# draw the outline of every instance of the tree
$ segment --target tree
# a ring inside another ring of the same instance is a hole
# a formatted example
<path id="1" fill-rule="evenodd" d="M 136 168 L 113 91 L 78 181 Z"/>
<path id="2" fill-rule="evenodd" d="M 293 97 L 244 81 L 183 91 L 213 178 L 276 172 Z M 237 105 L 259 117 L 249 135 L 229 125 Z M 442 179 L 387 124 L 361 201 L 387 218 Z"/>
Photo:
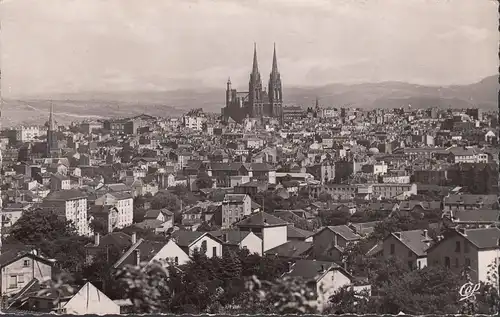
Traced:
<path id="1" fill-rule="evenodd" d="M 154 196 L 151 202 L 151 205 L 152 209 L 161 209 L 166 208 L 171 211 L 175 212 L 180 210 L 181 203 L 179 199 L 176 195 L 170 193 L 160 192 Z"/>
<path id="2" fill-rule="evenodd" d="M 212 188 L 213 184 L 213 181 L 211 177 L 205 172 L 201 172 L 197 175 L 196 184 L 197 188 L 200 189 L 208 188 Z"/>
<path id="3" fill-rule="evenodd" d="M 322 202 L 327 202 L 332 200 L 332 195 L 326 192 L 321 192 L 318 196 L 318 200 Z"/>
<path id="4" fill-rule="evenodd" d="M 53 241 L 62 238 L 72 237 L 77 235 L 75 227 L 72 222 L 68 221 L 61 217 L 53 211 L 49 211 L 40 209 L 29 212 L 25 212 L 13 226 L 9 235 L 14 239 L 24 244 L 33 245 L 37 245 L 44 241 Z"/>
<path id="5" fill-rule="evenodd" d="M 98 233 L 102 235 L 104 235 L 108 234 L 108 227 L 106 223 L 100 218 L 93 218 L 89 225 L 91 229 L 94 233 Z"/>
<path id="6" fill-rule="evenodd" d="M 207 222 L 202 222 L 200 226 L 198 227 L 196 231 L 201 232 L 207 232 L 220 230 L 220 227 L 209 223 Z"/>
<path id="7" fill-rule="evenodd" d="M 130 299 L 133 304 L 133 313 L 151 313 L 168 312 L 172 294 L 168 285 L 168 279 L 170 274 L 167 268 L 161 263 L 155 261 L 149 264 L 143 263 L 138 266 L 134 266 L 128 265 L 117 270 L 114 277 L 122 287 L 124 298 Z"/>

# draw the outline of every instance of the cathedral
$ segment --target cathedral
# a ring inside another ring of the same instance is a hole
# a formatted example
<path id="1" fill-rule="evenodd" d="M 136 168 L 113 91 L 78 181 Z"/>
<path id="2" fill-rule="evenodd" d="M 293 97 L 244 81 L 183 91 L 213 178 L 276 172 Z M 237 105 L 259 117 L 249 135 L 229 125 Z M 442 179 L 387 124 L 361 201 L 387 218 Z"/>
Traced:
<path id="1" fill-rule="evenodd" d="M 282 119 L 282 112 L 283 104 L 281 79 L 277 64 L 276 47 L 274 47 L 272 67 L 269 79 L 267 92 L 263 86 L 258 66 L 256 45 L 254 43 L 254 51 L 252 71 L 250 75 L 248 91 L 242 92 L 232 89 L 230 78 L 228 80 L 226 90 L 226 102 L 225 106 L 222 110 L 222 118 L 226 123 L 231 119 L 240 124 L 246 118 L 261 118 L 268 117 Z"/>

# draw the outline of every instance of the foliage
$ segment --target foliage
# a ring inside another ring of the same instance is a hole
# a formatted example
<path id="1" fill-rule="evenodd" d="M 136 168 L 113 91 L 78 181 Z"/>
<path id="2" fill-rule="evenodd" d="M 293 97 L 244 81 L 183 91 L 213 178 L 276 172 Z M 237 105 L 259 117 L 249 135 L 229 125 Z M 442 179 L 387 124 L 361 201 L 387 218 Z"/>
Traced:
<path id="1" fill-rule="evenodd" d="M 157 209 L 161 209 L 165 208 L 171 211 L 175 212 L 180 210 L 181 204 L 180 200 L 179 199 L 176 195 L 170 193 L 162 192 L 158 192 L 153 198 L 151 202 L 151 208 L 156 210 Z"/>
<path id="2" fill-rule="evenodd" d="M 370 293 L 366 290 L 358 292 L 348 285 L 346 285 L 335 292 L 329 299 L 329 305 L 323 313 L 334 314 L 347 314 L 351 313 L 360 314 L 368 314 L 373 313 L 377 311 L 376 302 L 373 298 L 370 298 Z"/>
<path id="3" fill-rule="evenodd" d="M 145 262 L 138 266 L 134 266 L 128 265 L 122 268 L 118 269 L 114 276 L 118 283 L 123 286 L 124 298 L 130 299 L 133 304 L 133 313 L 155 313 L 168 311 L 172 295 L 168 283 L 168 278 L 170 274 L 167 268 L 162 263 L 156 262 L 146 264 Z"/>
<path id="4" fill-rule="evenodd" d="M 37 245 L 45 240 L 52 241 L 62 238 L 69 237 L 77 235 L 74 225 L 70 222 L 59 216 L 56 212 L 38 209 L 31 212 L 24 213 L 12 227 L 10 234 L 12 238 L 24 244 L 33 245 Z"/>
<path id="5" fill-rule="evenodd" d="M 205 172 L 201 172 L 197 175 L 196 184 L 197 188 L 200 189 L 208 188 L 212 188 L 214 182 L 210 176 Z"/>
<path id="6" fill-rule="evenodd" d="M 238 306 L 240 313 L 279 314 L 314 314 L 319 312 L 315 283 L 306 283 L 302 279 L 288 277 L 276 279 L 272 282 L 258 279 L 255 275 L 247 279 L 245 287 L 246 291 L 245 298 L 242 298 Z"/>
<path id="7" fill-rule="evenodd" d="M 56 308 L 62 298 L 66 296 L 66 294 L 75 292 L 75 289 L 71 285 L 73 280 L 71 276 L 64 273 L 59 274 L 53 279 L 45 281 L 42 285 L 45 286 L 41 290 L 37 292 L 36 296 L 42 297 L 50 295 L 56 295 L 52 303 Z"/>
<path id="8" fill-rule="evenodd" d="M 93 218 L 91 222 L 89 224 L 90 229 L 91 227 L 92 232 L 101 234 L 102 235 L 106 235 L 108 232 L 108 227 L 106 223 L 104 222 L 102 218 Z"/>
<path id="9" fill-rule="evenodd" d="M 206 222 L 202 222 L 200 226 L 198 227 L 196 231 L 201 232 L 207 232 L 220 230 L 220 227 L 216 225 Z"/>
<path id="10" fill-rule="evenodd" d="M 84 246 L 91 241 L 85 237 L 78 236 L 73 224 L 63 218 L 58 216 L 55 212 L 38 209 L 28 213 L 24 213 L 12 228 L 10 237 L 26 245 L 31 245 L 39 249 L 43 255 L 56 260 L 56 265 L 63 270 L 68 270 L 77 271 L 81 270 L 85 259 L 85 251 Z"/>
<path id="11" fill-rule="evenodd" d="M 318 200 L 322 202 L 327 202 L 332 200 L 332 195 L 330 193 L 324 192 L 320 192 L 318 196 Z"/>

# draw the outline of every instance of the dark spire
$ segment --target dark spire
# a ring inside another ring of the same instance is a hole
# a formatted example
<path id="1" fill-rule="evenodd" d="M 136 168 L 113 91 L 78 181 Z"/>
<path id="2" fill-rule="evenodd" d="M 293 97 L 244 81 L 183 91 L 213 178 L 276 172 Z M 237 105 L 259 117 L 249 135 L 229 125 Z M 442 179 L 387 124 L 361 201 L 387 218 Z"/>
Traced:
<path id="1" fill-rule="evenodd" d="M 254 52 L 253 63 L 252 74 L 256 74 L 260 71 L 258 71 L 257 52 L 256 48 L 256 44 L 254 41 Z"/>
<path id="2" fill-rule="evenodd" d="M 278 73 L 277 59 L 276 52 L 276 46 L 274 42 L 273 60 L 272 67 L 272 73 Z"/>
<path id="3" fill-rule="evenodd" d="M 51 103 L 50 110 L 49 119 L 49 123 L 48 130 L 51 131 L 55 131 L 56 126 L 55 121 L 53 114 L 53 103 Z"/>

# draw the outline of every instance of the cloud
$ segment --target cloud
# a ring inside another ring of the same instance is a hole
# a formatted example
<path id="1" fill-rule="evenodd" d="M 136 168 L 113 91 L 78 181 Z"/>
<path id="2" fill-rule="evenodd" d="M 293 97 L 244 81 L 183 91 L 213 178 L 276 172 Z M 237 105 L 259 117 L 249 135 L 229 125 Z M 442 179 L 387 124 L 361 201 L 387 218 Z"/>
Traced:
<path id="1" fill-rule="evenodd" d="M 251 64 L 253 41 L 257 42 L 260 69 L 265 82 L 270 68 L 273 42 L 277 42 L 279 64 L 285 85 L 317 85 L 333 82 L 396 80 L 426 84 L 471 83 L 496 72 L 498 42 L 496 5 L 493 1 L 447 0 L 358 0 L 148 0 L 146 4 L 136 0 L 14 0 L 1 3 L 2 30 L 1 35 L 2 85 L 11 89 L 3 94 L 17 95 L 63 91 L 106 90 L 191 88 L 183 85 L 223 86 L 229 75 L 235 86 L 243 87 L 247 85 Z"/>

